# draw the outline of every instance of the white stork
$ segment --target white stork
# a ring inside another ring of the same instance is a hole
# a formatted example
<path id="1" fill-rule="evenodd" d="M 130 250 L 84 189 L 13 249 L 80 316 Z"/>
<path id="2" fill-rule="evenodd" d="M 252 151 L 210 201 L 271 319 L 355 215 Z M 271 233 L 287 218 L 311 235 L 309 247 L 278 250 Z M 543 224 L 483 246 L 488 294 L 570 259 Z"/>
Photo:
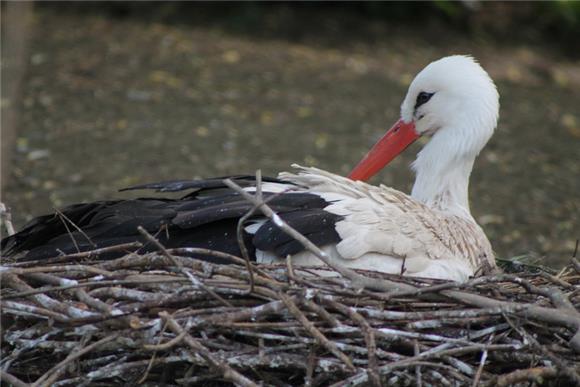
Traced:
<path id="1" fill-rule="evenodd" d="M 469 177 L 476 157 L 492 135 L 498 121 L 499 97 L 494 83 L 478 63 L 469 56 L 449 56 L 429 64 L 414 79 L 401 106 L 401 118 L 372 149 L 347 178 L 314 168 L 297 167 L 298 173 L 281 173 L 277 179 L 266 179 L 262 189 L 272 208 L 287 222 L 323 248 L 333 260 L 344 266 L 397 274 L 463 281 L 472 276 L 486 273 L 496 268 L 492 246 L 470 212 L 468 194 Z M 207 180 L 162 182 L 130 188 L 164 191 L 192 190 L 181 199 L 148 198 L 131 200 L 104 201 L 74 205 L 63 210 L 65 217 L 48 215 L 35 219 L 20 232 L 2 241 L 3 254 L 28 259 L 37 259 L 140 239 L 135 226 L 140 225 L 151 232 L 166 231 L 158 234 L 167 247 L 206 247 L 235 254 L 239 253 L 235 230 L 238 219 L 252 206 L 222 184 L 222 177 Z M 259 263 L 273 263 L 291 254 L 296 265 L 322 265 L 318 259 L 277 228 L 273 222 L 256 215 L 246 224 L 244 238 L 254 259 Z M 416 179 L 410 196 L 387 186 L 373 186 L 362 182 L 375 174 L 420 136 L 431 137 L 413 163 Z M 233 176 L 235 181 L 252 189 L 253 179 L 249 176 Z"/>

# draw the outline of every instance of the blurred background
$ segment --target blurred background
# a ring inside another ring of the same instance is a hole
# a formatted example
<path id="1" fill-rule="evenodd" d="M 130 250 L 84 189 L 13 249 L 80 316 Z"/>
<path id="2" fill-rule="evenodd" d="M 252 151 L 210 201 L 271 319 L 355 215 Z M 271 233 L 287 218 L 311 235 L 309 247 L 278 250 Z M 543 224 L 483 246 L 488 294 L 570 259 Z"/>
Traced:
<path id="1" fill-rule="evenodd" d="M 431 61 L 450 54 L 470 54 L 476 57 L 496 82 L 501 95 L 501 119 L 495 135 L 477 161 L 471 183 L 472 211 L 491 239 L 499 258 L 532 257 L 555 267 L 569 262 L 580 234 L 580 2 L 440 2 L 278 3 L 84 2 L 80 3 L 2 2 L 2 201 L 11 208 L 17 229 L 33 217 L 74 202 L 131 197 L 116 190 L 137 183 L 253 172 L 259 168 L 268 176 L 287 169 L 293 162 L 320 167 L 344 175 L 398 117 L 400 103 L 413 76 Z M 413 179 L 409 165 L 420 145 L 415 145 L 373 180 L 409 192 Z"/>

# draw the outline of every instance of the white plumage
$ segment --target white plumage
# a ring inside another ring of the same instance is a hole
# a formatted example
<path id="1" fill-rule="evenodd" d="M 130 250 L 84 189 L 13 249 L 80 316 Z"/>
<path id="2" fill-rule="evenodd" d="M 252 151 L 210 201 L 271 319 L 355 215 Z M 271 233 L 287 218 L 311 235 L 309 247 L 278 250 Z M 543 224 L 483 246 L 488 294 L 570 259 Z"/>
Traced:
<path id="1" fill-rule="evenodd" d="M 496 268 L 493 250 L 484 232 L 471 216 L 468 201 L 468 183 L 474 160 L 491 136 L 497 123 L 499 106 L 497 89 L 488 75 L 471 57 L 451 56 L 431 63 L 413 80 L 401 107 L 401 121 L 412 125 L 417 134 L 432 137 L 413 163 L 416 179 L 411 196 L 385 186 L 374 186 L 314 168 L 295 167 L 299 169 L 298 173 L 280 173 L 280 178 L 298 185 L 304 190 L 319 195 L 332 204 L 324 210 L 344 217 L 335 226 L 341 241 L 335 245 L 323 246 L 336 263 L 349 267 L 399 274 L 463 281 L 472 276 L 489 272 Z M 319 261 L 309 252 L 300 252 L 293 257 L 293 263 L 300 265 L 321 265 Z M 271 262 L 279 259 L 265 252 L 259 252 L 258 259 L 263 262 Z"/>

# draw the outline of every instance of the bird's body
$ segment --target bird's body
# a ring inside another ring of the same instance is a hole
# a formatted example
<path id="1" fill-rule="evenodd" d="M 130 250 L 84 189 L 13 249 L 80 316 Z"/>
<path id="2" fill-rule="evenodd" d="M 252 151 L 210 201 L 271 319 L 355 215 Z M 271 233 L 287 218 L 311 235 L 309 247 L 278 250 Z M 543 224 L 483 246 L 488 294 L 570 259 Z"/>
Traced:
<path id="1" fill-rule="evenodd" d="M 413 81 L 401 108 L 401 119 L 385 136 L 347 178 L 314 168 L 299 168 L 298 173 L 281 173 L 278 179 L 266 179 L 262 187 L 266 200 L 283 219 L 325 250 L 334 261 L 348 267 L 399 274 L 464 281 L 471 276 L 487 273 L 495 268 L 494 254 L 487 237 L 471 215 L 468 202 L 468 182 L 475 158 L 492 134 L 497 121 L 499 105 L 495 86 L 482 68 L 469 57 L 451 56 L 429 64 Z M 14 236 L 3 240 L 3 250 L 10 255 L 20 254 L 30 260 L 141 239 L 135 228 L 140 224 L 169 247 L 202 247 L 239 254 L 236 228 L 238 221 L 252 206 L 239 195 L 226 189 L 220 179 L 160 183 L 136 187 L 169 191 L 194 190 L 181 199 L 142 199 L 93 203 L 74 206 L 52 217 L 41 217 Z M 297 265 L 318 265 L 322 263 L 298 243 L 284 233 L 271 221 L 255 214 L 244 224 L 244 239 L 253 258 L 260 263 L 278 262 L 290 254 Z M 411 196 L 384 186 L 372 186 L 361 181 L 367 180 L 420 135 L 432 137 L 413 164 L 417 176 Z M 236 180 L 245 184 L 248 190 L 255 190 L 252 178 L 237 176 Z"/>
<path id="2" fill-rule="evenodd" d="M 323 210 L 342 217 L 334 225 L 340 239 L 339 243 L 325 247 L 332 259 L 347 267 L 424 277 L 452 279 L 462 281 L 475 274 L 478 269 L 484 272 L 495 267 L 493 251 L 485 234 L 470 215 L 431 207 L 397 190 L 384 186 L 374 186 L 360 181 L 356 181 L 314 168 L 300 168 L 299 174 L 281 173 L 280 178 L 303 187 L 331 203 Z M 316 259 L 306 251 L 292 259 L 298 264 L 309 264 Z"/>

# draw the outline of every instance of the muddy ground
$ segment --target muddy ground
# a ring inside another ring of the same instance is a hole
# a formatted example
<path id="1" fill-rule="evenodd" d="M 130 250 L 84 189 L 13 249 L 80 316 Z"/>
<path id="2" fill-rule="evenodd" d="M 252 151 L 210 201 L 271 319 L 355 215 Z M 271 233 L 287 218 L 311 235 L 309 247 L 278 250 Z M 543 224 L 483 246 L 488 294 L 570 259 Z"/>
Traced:
<path id="1" fill-rule="evenodd" d="M 449 54 L 466 53 L 476 56 L 496 81 L 501 95 L 501 119 L 495 135 L 478 160 L 472 177 L 471 198 L 473 212 L 489 236 L 500 258 L 528 255 L 554 266 L 567 262 L 580 235 L 580 64 L 545 42 L 536 44 L 499 41 L 495 39 L 467 37 L 437 25 L 418 31 L 415 27 L 372 22 L 361 36 L 351 36 L 338 25 L 329 28 L 294 39 L 243 34 L 212 25 L 192 23 L 167 24 L 136 18 L 114 18 L 103 15 L 61 12 L 54 8 L 36 8 L 26 73 L 22 85 L 16 146 L 10 179 L 1 200 L 12 208 L 17 227 L 35 216 L 70 203 L 107 198 L 128 198 L 130 194 L 116 192 L 120 188 L 142 182 L 252 172 L 259 167 L 266 175 L 287 169 L 293 162 L 317 166 L 344 175 L 398 116 L 398 107 L 414 74 L 430 61 Z M 408 167 L 419 145 L 415 145 L 374 180 L 408 192 L 414 179 Z"/>

